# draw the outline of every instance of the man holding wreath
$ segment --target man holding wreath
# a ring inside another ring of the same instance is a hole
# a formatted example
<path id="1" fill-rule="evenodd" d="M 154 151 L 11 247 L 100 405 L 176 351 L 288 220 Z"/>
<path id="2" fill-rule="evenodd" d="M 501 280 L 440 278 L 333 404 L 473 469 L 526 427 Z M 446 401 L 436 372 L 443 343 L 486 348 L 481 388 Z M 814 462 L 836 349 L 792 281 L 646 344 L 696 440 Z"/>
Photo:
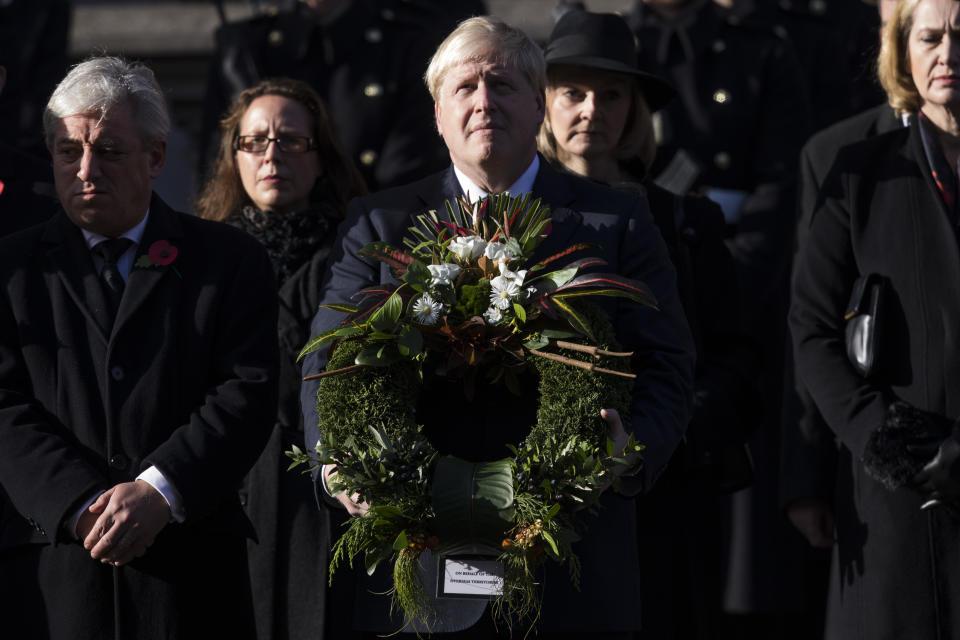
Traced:
<path id="1" fill-rule="evenodd" d="M 464 197 L 470 201 L 500 193 L 532 193 L 551 207 L 552 229 L 542 248 L 547 255 L 576 242 L 592 243 L 608 265 L 603 270 L 645 282 L 658 300 L 659 311 L 625 301 L 605 305 L 623 348 L 634 352 L 633 369 L 637 375 L 628 424 L 623 426 L 616 411 L 603 411 L 613 438 L 623 444 L 629 431 L 645 446 L 643 467 L 626 471 L 637 473 L 634 484 L 649 490 L 684 434 L 692 398 L 693 347 L 675 288 L 675 275 L 644 198 L 614 191 L 550 168 L 537 154 L 536 135 L 544 114 L 545 65 L 541 51 L 524 33 L 488 15 L 464 21 L 444 40 L 431 60 L 425 79 L 434 100 L 437 127 L 450 153 L 452 167 L 417 182 L 354 200 L 339 231 L 321 298 L 323 304 L 344 302 L 362 288 L 394 281 L 388 268 L 357 253 L 370 242 L 381 241 L 398 246 L 417 215 L 430 210 L 444 212 L 444 201 Z M 573 587 L 563 569 L 548 565 L 542 582 L 544 597 L 538 629 L 543 638 L 585 637 L 628 638 L 641 627 L 639 600 L 641 571 L 636 553 L 635 516 L 632 498 L 606 491 L 598 516 L 588 518 L 588 536 L 573 546 L 583 563 L 579 591 Z M 519 397 L 504 391 L 489 408 L 465 399 L 456 384 L 425 375 L 424 386 L 437 406 L 417 405 L 417 416 L 438 451 L 477 461 L 508 455 L 503 443 L 519 443 L 521 419 L 535 415 L 537 401 L 526 391 Z M 441 616 L 429 631 L 462 633 L 456 637 L 492 637 L 497 633 L 483 601 L 457 600 L 452 607 L 440 606 Z M 389 613 L 389 598 L 371 594 L 382 590 L 382 567 L 372 577 L 374 584 L 359 584 L 355 628 L 368 632 L 393 632 L 403 624 Z M 305 382 L 302 393 L 308 450 L 321 438 L 316 414 L 317 382 Z M 343 314 L 321 307 L 312 324 L 313 336 L 340 325 Z M 306 358 L 303 373 L 307 377 L 326 368 L 326 351 L 317 351 Z M 354 515 L 362 515 L 367 507 L 342 494 L 334 496 Z M 324 487 L 334 469 L 323 468 Z"/>

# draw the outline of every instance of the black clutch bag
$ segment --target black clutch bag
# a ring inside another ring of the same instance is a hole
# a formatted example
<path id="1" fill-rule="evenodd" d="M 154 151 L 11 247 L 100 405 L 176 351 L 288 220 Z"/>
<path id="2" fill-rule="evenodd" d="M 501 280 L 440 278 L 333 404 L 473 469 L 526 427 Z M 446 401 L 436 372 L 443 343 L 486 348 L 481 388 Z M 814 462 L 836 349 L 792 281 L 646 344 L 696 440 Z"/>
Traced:
<path id="1" fill-rule="evenodd" d="M 854 284 L 847 310 L 844 316 L 845 322 L 845 340 L 848 359 L 859 374 L 866 378 L 872 377 L 878 372 L 881 360 L 880 347 L 883 324 L 883 303 L 885 295 L 885 280 L 877 274 L 867 274 L 857 279 Z"/>

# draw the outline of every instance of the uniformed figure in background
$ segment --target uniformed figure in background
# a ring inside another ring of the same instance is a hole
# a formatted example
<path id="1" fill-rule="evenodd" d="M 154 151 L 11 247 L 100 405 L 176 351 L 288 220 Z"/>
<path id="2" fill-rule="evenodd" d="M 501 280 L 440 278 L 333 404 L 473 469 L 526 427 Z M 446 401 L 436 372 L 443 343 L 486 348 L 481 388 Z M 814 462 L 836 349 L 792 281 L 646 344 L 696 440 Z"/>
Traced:
<path id="1" fill-rule="evenodd" d="M 640 67 L 667 79 L 678 90 L 678 98 L 659 113 L 659 150 L 652 171 L 656 183 L 680 195 L 692 190 L 706 194 L 723 208 L 729 245 L 735 259 L 742 295 L 742 314 L 749 332 L 763 344 L 764 359 L 757 372 L 761 387 L 755 401 L 757 414 L 750 442 L 755 468 L 755 486 L 731 496 L 723 610 L 732 614 L 751 614 L 727 618 L 729 637 L 788 637 L 799 625 L 782 623 L 786 612 L 795 611 L 802 592 L 797 578 L 803 542 L 780 513 L 777 489 L 780 419 L 790 264 L 795 226 L 796 167 L 799 150 L 808 133 L 808 102 L 802 70 L 788 40 L 761 26 L 741 22 L 735 14 L 706 0 L 638 0 L 627 17 L 638 38 Z"/>
<path id="2" fill-rule="evenodd" d="M 728 7 L 744 24 L 758 26 L 774 31 L 778 36 L 789 39 L 797 54 L 810 100 L 812 130 L 817 131 L 886 99 L 874 75 L 879 22 L 875 3 L 863 0 L 717 0 L 718 4 Z"/>
<path id="3" fill-rule="evenodd" d="M 480 1 L 445 3 L 428 0 L 299 0 L 291 10 L 260 15 L 246 21 L 223 24 L 216 33 L 216 48 L 209 72 L 200 144 L 201 174 L 205 173 L 220 117 L 239 92 L 268 77 L 287 76 L 308 82 L 320 95 L 327 106 L 345 150 L 358 167 L 371 191 L 408 182 L 448 165 L 448 159 L 432 119 L 430 98 L 421 81 L 432 51 L 458 19 L 484 10 Z"/>
<path id="4" fill-rule="evenodd" d="M 3 94 L 0 98 L 0 141 L 34 157 L 46 157 L 47 153 L 42 134 L 41 115 L 51 92 L 67 71 L 67 51 L 68 35 L 71 18 L 71 3 L 67 0 L 0 0 L 0 64 L 6 65 L 6 76 Z"/>

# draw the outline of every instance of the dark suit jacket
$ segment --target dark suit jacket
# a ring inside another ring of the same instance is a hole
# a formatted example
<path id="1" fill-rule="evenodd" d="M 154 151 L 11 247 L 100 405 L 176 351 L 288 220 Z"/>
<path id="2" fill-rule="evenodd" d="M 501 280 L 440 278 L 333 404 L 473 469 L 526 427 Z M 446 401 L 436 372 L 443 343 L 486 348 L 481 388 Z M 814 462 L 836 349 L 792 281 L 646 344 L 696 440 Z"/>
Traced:
<path id="1" fill-rule="evenodd" d="M 947 615 L 960 596 L 960 523 L 941 511 L 920 511 L 926 497 L 905 487 L 891 492 L 865 473 L 860 460 L 871 432 L 882 423 L 890 402 L 898 398 L 922 409 L 952 418 L 960 416 L 960 256 L 955 225 L 931 177 L 916 123 L 844 148 L 838 157 L 834 172 L 826 185 L 795 269 L 790 320 L 799 375 L 842 446 L 837 481 L 837 542 L 831 586 L 832 605 L 828 607 L 828 638 L 868 638 L 880 640 L 908 637 L 960 638 L 956 618 Z M 856 277 L 874 272 L 888 280 L 889 292 L 883 312 L 886 326 L 879 349 L 885 361 L 876 380 L 866 381 L 858 375 L 845 357 L 844 312 Z"/>
<path id="2" fill-rule="evenodd" d="M 650 487 L 684 434 L 691 400 L 693 358 L 690 335 L 677 296 L 674 270 L 643 198 L 618 192 L 554 170 L 542 161 L 532 192 L 551 206 L 553 226 L 551 234 L 538 249 L 537 256 L 547 256 L 574 242 L 596 242 L 609 265 L 605 269 L 645 281 L 656 295 L 662 310 L 656 312 L 632 303 L 614 302 L 606 305 L 622 343 L 637 354 L 634 365 L 638 375 L 630 425 L 626 425 L 646 446 L 645 482 Z M 578 594 L 569 584 L 565 569 L 547 568 L 542 626 L 547 631 L 630 630 L 639 628 L 639 582 L 641 576 L 636 554 L 635 513 L 631 500 L 609 494 L 599 517 L 591 520 L 587 539 L 575 547 L 583 562 L 581 590 Z M 381 240 L 400 246 L 414 215 L 432 209 L 444 212 L 443 201 L 461 194 L 452 168 L 412 184 L 352 201 L 348 217 L 340 227 L 322 302 L 348 301 L 353 293 L 368 285 L 392 281 L 388 268 L 358 256 L 357 251 L 370 241 Z M 304 384 L 306 444 L 312 448 L 319 436 L 314 409 L 317 384 Z M 343 315 L 321 308 L 313 322 L 313 335 L 339 324 Z M 386 630 L 397 629 L 383 618 L 378 620 L 375 607 L 383 608 L 389 599 L 381 597 L 364 608 L 365 621 Z M 326 355 L 319 353 L 305 362 L 305 375 L 324 368 Z"/>
<path id="3" fill-rule="evenodd" d="M 14 505 L 44 541 L 53 545 L 53 564 L 77 585 L 102 579 L 103 567 L 84 555 L 67 530 L 72 517 L 89 497 L 118 483 L 132 480 L 144 469 L 154 464 L 180 493 L 187 521 L 166 526 L 142 560 L 116 571 L 144 601 L 154 592 L 170 595 L 187 582 L 204 583 L 193 546 L 233 536 L 240 540 L 253 532 L 237 501 L 237 486 L 263 446 L 275 417 L 278 358 L 276 289 L 266 253 L 258 243 L 236 229 L 174 212 L 154 195 L 138 256 L 145 255 L 153 242 L 164 239 L 179 249 L 171 266 L 133 267 L 111 332 L 107 332 L 103 291 L 81 232 L 62 212 L 48 222 L 0 240 L 0 481 Z M 50 616 L 77 617 L 78 629 L 99 609 L 111 609 L 117 596 L 110 584 L 83 613 L 47 603 Z M 153 637 L 164 625 L 153 631 L 140 630 L 125 637 Z M 150 603 L 138 615 L 149 621 Z"/>

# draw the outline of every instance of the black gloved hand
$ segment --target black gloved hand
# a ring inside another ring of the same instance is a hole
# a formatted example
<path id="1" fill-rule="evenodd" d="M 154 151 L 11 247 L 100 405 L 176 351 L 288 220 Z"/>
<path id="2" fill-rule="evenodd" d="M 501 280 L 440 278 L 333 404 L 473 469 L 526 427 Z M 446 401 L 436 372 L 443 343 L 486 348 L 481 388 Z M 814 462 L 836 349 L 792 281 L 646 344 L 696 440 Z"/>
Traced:
<path id="1" fill-rule="evenodd" d="M 916 477 L 935 456 L 941 444 L 951 433 L 952 421 L 942 416 L 919 409 L 905 402 L 897 401 L 889 406 L 883 423 L 872 432 L 866 446 L 863 457 L 864 467 L 868 474 L 891 490 L 906 486 L 914 487 Z"/>
<path id="2" fill-rule="evenodd" d="M 912 479 L 912 485 L 918 490 L 929 495 L 932 499 L 956 503 L 960 502 L 960 426 L 955 425 L 950 436 L 937 445 L 913 445 L 909 447 L 917 454 L 931 459 Z"/>

